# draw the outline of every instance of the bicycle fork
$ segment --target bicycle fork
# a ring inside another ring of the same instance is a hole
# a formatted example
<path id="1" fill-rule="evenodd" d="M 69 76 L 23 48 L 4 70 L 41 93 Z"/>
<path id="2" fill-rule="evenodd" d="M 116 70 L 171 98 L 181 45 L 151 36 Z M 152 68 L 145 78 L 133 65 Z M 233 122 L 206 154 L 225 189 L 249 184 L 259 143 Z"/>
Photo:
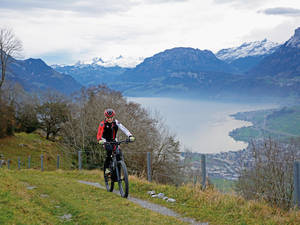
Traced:
<path id="1" fill-rule="evenodd" d="M 118 164 L 116 160 L 115 162 L 115 167 L 116 171 L 117 181 L 119 184 L 121 182 L 121 178 L 119 173 Z"/>

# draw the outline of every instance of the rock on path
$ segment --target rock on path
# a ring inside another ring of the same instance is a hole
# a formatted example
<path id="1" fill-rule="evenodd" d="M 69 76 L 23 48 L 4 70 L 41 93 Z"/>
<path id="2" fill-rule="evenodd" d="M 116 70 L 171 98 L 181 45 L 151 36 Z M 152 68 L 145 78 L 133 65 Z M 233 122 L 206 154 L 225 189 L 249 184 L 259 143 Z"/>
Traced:
<path id="1" fill-rule="evenodd" d="M 191 218 L 183 217 L 181 217 L 181 215 L 171 210 L 166 207 L 143 200 L 136 198 L 135 198 L 128 196 L 128 200 L 137 204 L 138 204 L 143 207 L 159 213 L 163 215 L 175 217 L 184 222 L 187 222 L 194 225 L 207 225 L 210 223 L 202 223 L 198 222 Z M 106 188 L 98 183 L 91 182 L 79 180 L 78 182 L 81 183 L 97 187 L 102 189 L 106 189 Z M 119 193 L 120 192 L 114 191 L 114 193 L 119 194 Z"/>

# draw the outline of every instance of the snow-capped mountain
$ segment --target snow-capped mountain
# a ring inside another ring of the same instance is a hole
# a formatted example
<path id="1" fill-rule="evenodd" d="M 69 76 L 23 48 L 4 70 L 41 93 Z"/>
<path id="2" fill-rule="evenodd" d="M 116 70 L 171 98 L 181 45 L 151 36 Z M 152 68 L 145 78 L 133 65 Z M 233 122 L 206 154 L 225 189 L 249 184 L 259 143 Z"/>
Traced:
<path id="1" fill-rule="evenodd" d="M 280 45 L 277 43 L 272 42 L 267 40 L 268 39 L 263 39 L 265 40 L 246 43 L 244 43 L 240 46 L 231 48 L 223 49 L 217 52 L 216 55 L 219 59 L 223 60 L 229 63 L 240 58 L 244 58 L 250 56 L 256 56 L 267 55 L 271 54 L 276 51 L 279 47 Z"/>
<path id="2" fill-rule="evenodd" d="M 248 73 L 252 76 L 269 76 L 273 78 L 279 79 L 282 86 L 281 80 L 288 79 L 290 80 L 284 82 L 289 85 L 290 90 L 294 84 L 294 90 L 299 89 L 300 85 L 299 79 L 300 69 L 300 27 L 295 30 L 294 35 L 287 41 L 282 45 L 280 47 L 277 51 L 272 54 L 265 57 L 261 62 L 251 69 Z"/>
<path id="3" fill-rule="evenodd" d="M 86 61 L 79 61 L 74 65 L 80 67 L 88 65 L 97 65 L 105 67 L 113 67 L 117 66 L 125 68 L 133 68 L 137 65 L 141 63 L 144 59 L 143 57 L 125 57 L 121 55 L 117 57 L 106 58 L 96 57 L 90 60 Z"/>
<path id="4" fill-rule="evenodd" d="M 120 79 L 120 75 L 125 71 L 131 68 L 133 68 L 145 59 L 141 57 L 124 57 L 120 55 L 119 57 L 104 59 L 105 58 L 96 57 L 88 61 L 79 61 L 73 65 L 52 65 L 52 68 L 61 73 L 70 75 L 76 79 L 80 83 L 85 86 L 87 86 L 104 83 L 108 84 L 108 83 L 117 81 Z"/>
<path id="5" fill-rule="evenodd" d="M 285 44 L 286 47 L 299 48 L 300 48 L 300 27 L 296 29 L 294 34 L 295 35 L 291 37 Z"/>

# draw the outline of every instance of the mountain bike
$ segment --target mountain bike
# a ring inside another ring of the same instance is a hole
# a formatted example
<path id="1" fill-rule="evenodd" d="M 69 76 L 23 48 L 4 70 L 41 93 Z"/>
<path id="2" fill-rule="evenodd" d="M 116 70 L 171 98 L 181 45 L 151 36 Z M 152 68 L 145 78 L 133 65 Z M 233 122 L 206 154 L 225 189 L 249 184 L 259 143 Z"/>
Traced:
<path id="1" fill-rule="evenodd" d="M 118 182 L 119 189 L 121 197 L 127 198 L 129 193 L 129 186 L 127 169 L 126 165 L 124 161 L 122 152 L 120 150 L 119 145 L 123 143 L 128 143 L 130 142 L 127 138 L 127 140 L 118 141 L 110 142 L 106 142 L 105 145 L 109 144 L 112 145 L 113 149 L 112 154 L 112 158 L 109 166 L 110 174 L 105 174 L 106 167 L 104 167 L 104 178 L 107 191 L 112 192 L 114 189 L 114 182 Z"/>

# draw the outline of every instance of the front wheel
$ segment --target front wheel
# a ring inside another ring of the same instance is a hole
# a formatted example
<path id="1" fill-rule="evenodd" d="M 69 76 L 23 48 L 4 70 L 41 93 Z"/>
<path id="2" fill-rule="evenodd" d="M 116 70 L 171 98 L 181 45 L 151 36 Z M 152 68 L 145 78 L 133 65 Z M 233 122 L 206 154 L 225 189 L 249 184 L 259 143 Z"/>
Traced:
<path id="1" fill-rule="evenodd" d="M 105 174 L 106 167 L 104 167 L 104 178 L 105 184 L 107 191 L 112 192 L 114 188 L 114 181 L 112 176 L 113 176 L 112 174 L 108 175 Z"/>
<path id="2" fill-rule="evenodd" d="M 129 188 L 128 175 L 126 165 L 124 161 L 122 160 L 120 161 L 118 161 L 118 169 L 119 181 L 118 179 L 119 190 L 122 197 L 127 198 L 129 193 Z"/>

